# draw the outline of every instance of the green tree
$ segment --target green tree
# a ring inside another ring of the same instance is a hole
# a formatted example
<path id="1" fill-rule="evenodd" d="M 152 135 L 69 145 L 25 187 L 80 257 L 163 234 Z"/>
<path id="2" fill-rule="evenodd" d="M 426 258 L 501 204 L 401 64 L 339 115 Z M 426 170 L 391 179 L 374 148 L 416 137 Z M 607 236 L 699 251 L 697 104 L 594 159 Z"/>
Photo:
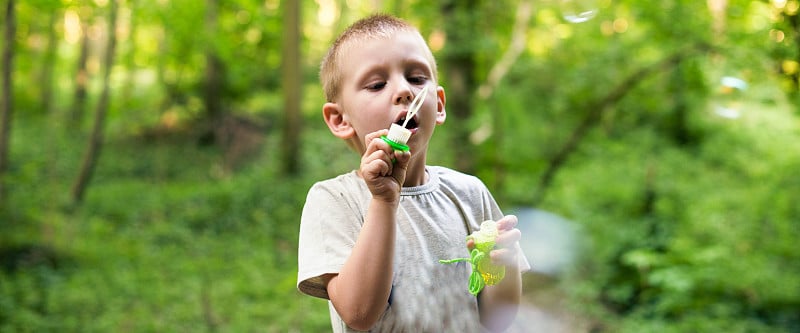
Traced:
<path id="1" fill-rule="evenodd" d="M 296 1 L 284 1 L 284 33 L 282 50 L 283 68 L 284 119 L 282 149 L 283 170 L 288 174 L 295 175 L 299 174 L 300 156 L 301 113 L 302 87 L 302 61 L 300 50 L 302 24 L 301 19 L 301 5 Z"/>
<path id="2" fill-rule="evenodd" d="M 102 88 L 98 102 L 95 111 L 94 122 L 92 132 L 88 142 L 82 165 L 77 178 L 72 188 L 72 200 L 78 204 L 82 202 L 86 191 L 94 172 L 101 153 L 105 138 L 104 137 L 106 122 L 110 101 L 110 76 L 113 68 L 117 41 L 116 34 L 118 9 L 117 0 L 110 0 L 108 10 L 107 39 L 108 40 L 103 59 L 103 65 L 104 69 L 102 79 Z"/>
<path id="3" fill-rule="evenodd" d="M 5 8 L 4 41 L 2 53 L 2 93 L 2 104 L 0 104 L 0 206 L 5 206 L 7 192 L 6 183 L 6 177 L 9 167 L 9 151 L 11 135 L 13 110 L 14 106 L 13 99 L 13 81 L 12 76 L 16 34 L 16 27 L 15 4 L 14 0 L 7 0 Z"/>

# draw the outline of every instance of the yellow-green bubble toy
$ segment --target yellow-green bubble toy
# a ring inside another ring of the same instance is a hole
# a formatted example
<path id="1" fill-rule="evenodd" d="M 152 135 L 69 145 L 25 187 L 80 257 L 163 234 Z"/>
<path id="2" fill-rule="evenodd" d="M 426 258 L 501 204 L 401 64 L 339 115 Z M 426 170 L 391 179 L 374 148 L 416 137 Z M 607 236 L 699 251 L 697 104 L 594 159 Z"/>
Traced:
<path id="1" fill-rule="evenodd" d="M 489 254 L 494 247 L 498 231 L 496 222 L 489 220 L 482 223 L 479 230 L 474 232 L 466 238 L 471 239 L 475 242 L 475 247 L 470 254 L 470 258 L 460 258 L 444 260 L 439 260 L 440 263 L 447 264 L 461 262 L 469 262 L 472 268 L 472 272 L 469 279 L 469 292 L 475 296 L 483 289 L 485 285 L 494 285 L 500 282 L 504 278 L 505 272 L 505 266 L 492 264 Z"/>

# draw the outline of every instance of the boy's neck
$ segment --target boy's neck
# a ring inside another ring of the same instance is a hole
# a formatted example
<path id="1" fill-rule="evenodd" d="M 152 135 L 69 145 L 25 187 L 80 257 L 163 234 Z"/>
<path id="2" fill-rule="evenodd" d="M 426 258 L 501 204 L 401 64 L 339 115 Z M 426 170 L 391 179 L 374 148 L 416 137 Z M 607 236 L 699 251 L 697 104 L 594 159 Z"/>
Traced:
<path id="1" fill-rule="evenodd" d="M 421 168 L 413 168 L 409 167 L 403 187 L 411 187 L 420 186 L 428 182 L 429 177 L 424 166 Z"/>

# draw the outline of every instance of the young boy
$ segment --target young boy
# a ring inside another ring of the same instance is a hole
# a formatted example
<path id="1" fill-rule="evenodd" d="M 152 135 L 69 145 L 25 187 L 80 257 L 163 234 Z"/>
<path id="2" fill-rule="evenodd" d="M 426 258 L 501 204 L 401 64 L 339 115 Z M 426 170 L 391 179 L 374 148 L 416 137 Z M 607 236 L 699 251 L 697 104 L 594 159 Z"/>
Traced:
<path id="1" fill-rule="evenodd" d="M 519 249 L 520 234 L 515 216 L 504 216 L 489 191 L 479 179 L 445 168 L 426 165 L 427 148 L 435 127 L 445 122 L 445 91 L 437 82 L 436 64 L 432 53 L 417 29 L 402 20 L 386 15 L 374 15 L 354 23 L 335 41 L 322 62 L 320 76 L 327 100 L 322 109 L 323 117 L 332 134 L 344 140 L 362 155 L 359 169 L 313 185 L 309 192 L 302 214 L 299 239 L 298 289 L 305 294 L 328 299 L 333 329 L 336 333 L 369 330 L 380 332 L 469 332 L 506 329 L 514 319 L 521 295 L 521 272 L 530 268 Z M 438 260 L 467 257 L 474 244 L 464 239 L 485 220 L 497 221 L 499 232 L 495 249 L 489 254 L 494 263 L 507 266 L 505 278 L 496 285 L 486 287 L 476 297 L 468 292 L 470 264 L 441 264 Z M 413 132 L 408 144 L 410 152 L 395 151 L 379 137 L 387 134 L 391 123 L 403 123 L 413 98 L 426 86 L 430 87 L 420 109 L 407 126 Z"/>

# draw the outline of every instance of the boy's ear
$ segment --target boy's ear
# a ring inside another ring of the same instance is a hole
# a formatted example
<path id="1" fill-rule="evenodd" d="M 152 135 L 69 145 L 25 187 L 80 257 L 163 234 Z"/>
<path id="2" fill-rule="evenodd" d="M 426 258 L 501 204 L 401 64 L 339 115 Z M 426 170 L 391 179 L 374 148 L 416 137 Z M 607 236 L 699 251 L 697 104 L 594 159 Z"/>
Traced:
<path id="1" fill-rule="evenodd" d="M 344 139 L 349 139 L 355 135 L 355 131 L 354 129 L 347 120 L 345 115 L 340 105 L 336 103 L 328 102 L 323 105 L 322 111 L 324 119 L 331 132 L 337 137 Z"/>
<path id="2" fill-rule="evenodd" d="M 437 111 L 436 122 L 438 126 L 444 123 L 446 119 L 446 112 L 445 108 L 446 100 L 446 95 L 443 87 L 439 86 L 437 89 Z"/>

